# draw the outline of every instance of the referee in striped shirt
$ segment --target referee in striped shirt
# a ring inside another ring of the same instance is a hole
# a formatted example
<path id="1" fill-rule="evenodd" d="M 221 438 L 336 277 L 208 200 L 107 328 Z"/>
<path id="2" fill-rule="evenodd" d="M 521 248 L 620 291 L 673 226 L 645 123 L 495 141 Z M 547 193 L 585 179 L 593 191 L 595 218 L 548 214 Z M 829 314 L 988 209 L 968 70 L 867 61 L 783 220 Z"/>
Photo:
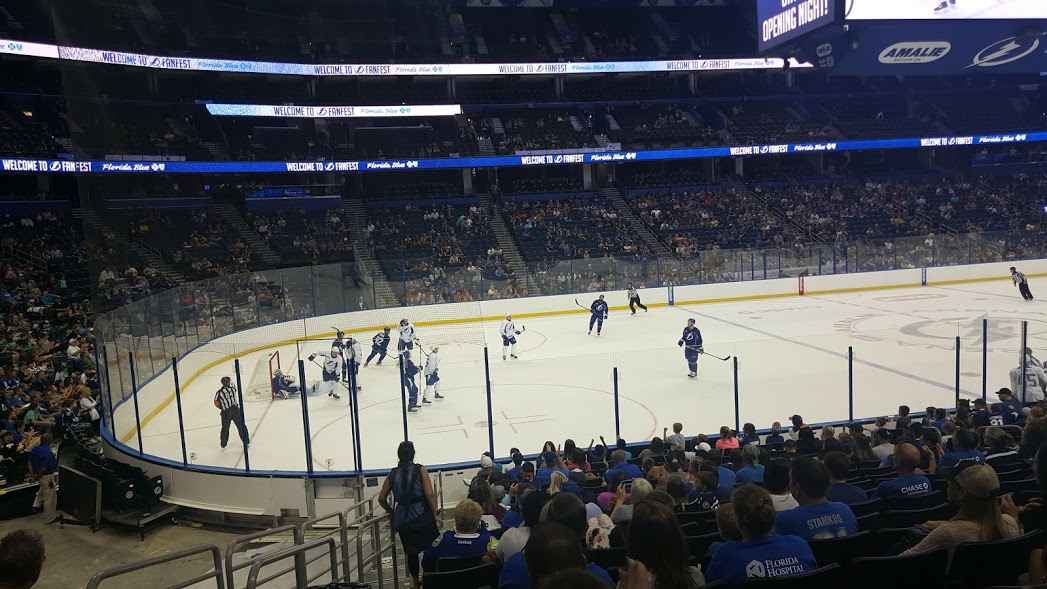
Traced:
<path id="1" fill-rule="evenodd" d="M 220 444 L 223 449 L 227 446 L 229 435 L 230 423 L 235 424 L 239 435 L 245 446 L 249 443 L 248 434 L 243 419 L 243 415 L 238 401 L 236 388 L 232 386 L 230 377 L 223 377 L 221 381 L 222 387 L 217 391 L 214 401 L 216 407 L 220 409 L 221 415 L 221 421 Z"/>
<path id="2" fill-rule="evenodd" d="M 1033 300 L 1033 296 L 1029 288 L 1027 278 L 1022 272 L 1017 271 L 1015 267 L 1010 267 L 1010 271 L 1013 284 L 1017 286 L 1025 301 Z"/>

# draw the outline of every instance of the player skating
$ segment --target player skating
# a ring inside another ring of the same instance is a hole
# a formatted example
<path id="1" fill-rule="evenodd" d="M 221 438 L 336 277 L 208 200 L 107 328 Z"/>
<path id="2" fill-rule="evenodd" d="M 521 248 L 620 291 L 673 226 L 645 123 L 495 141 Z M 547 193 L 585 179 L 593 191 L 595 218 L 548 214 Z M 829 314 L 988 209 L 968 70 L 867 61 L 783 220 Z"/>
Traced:
<path id="1" fill-rule="evenodd" d="M 347 346 L 344 338 L 345 336 L 344 332 L 340 330 L 336 330 L 336 338 L 332 343 L 332 350 L 337 349 L 340 353 L 343 359 L 347 359 L 348 355 Z M 343 381 L 347 381 L 348 377 L 347 371 L 348 369 L 348 362 L 343 362 L 342 377 Z"/>
<path id="2" fill-rule="evenodd" d="M 501 326 L 500 331 L 503 343 L 503 360 L 506 360 L 507 351 L 512 359 L 517 359 L 516 352 L 517 341 L 515 336 L 522 332 L 517 330 L 511 314 L 506 314 Z"/>
<path id="3" fill-rule="evenodd" d="M 418 388 L 415 382 L 415 377 L 418 373 L 418 368 L 411 360 L 411 355 L 409 350 L 404 350 L 400 355 L 402 381 L 408 393 L 409 399 L 408 411 L 413 412 L 417 412 L 419 408 L 418 403 Z"/>
<path id="4" fill-rule="evenodd" d="M 293 376 L 284 374 L 278 369 L 273 372 L 272 385 L 273 391 L 282 399 L 288 399 L 290 395 L 300 394 L 301 390 L 298 386 L 294 384 L 295 380 Z"/>
<path id="5" fill-rule="evenodd" d="M 425 378 L 425 387 L 422 398 L 422 404 L 432 404 L 428 399 L 431 392 L 435 394 L 435 399 L 441 399 L 445 398 L 440 394 L 440 384 L 439 367 L 440 359 L 438 355 L 439 348 L 434 346 L 427 358 L 423 374 Z"/>
<path id="6" fill-rule="evenodd" d="M 346 358 L 346 383 L 349 383 L 349 374 L 354 377 L 356 384 L 356 390 L 361 392 L 363 387 L 359 383 L 359 369 L 361 361 L 363 357 L 362 351 L 362 347 L 359 342 L 354 337 L 349 337 L 346 343 L 346 349 L 347 353 Z"/>
<path id="7" fill-rule="evenodd" d="M 413 350 L 415 337 L 415 327 L 405 318 L 400 321 L 400 322 L 397 328 L 399 338 L 398 345 L 398 351 Z"/>
<path id="8" fill-rule="evenodd" d="M 681 339 L 678 341 L 678 345 L 684 348 L 685 356 L 689 369 L 688 378 L 693 379 L 697 379 L 698 361 L 699 355 L 704 353 L 703 342 L 700 331 L 695 326 L 695 320 L 692 318 L 687 320 L 687 325 L 684 329 Z"/>
<path id="9" fill-rule="evenodd" d="M 323 356 L 325 359 L 321 365 L 322 371 L 322 378 L 317 388 L 320 394 L 326 392 L 328 396 L 337 399 L 341 399 L 335 390 L 343 372 L 343 365 L 344 361 L 338 348 L 332 348 L 329 353 L 321 352 L 315 352 L 308 357 L 308 361 L 315 361 L 316 356 Z"/>
<path id="10" fill-rule="evenodd" d="M 590 318 L 588 335 L 589 333 L 591 335 L 594 324 L 597 326 L 597 336 L 601 334 L 603 322 L 608 318 L 608 305 L 604 299 L 604 295 L 599 295 L 599 298 L 592 303 L 590 307 L 591 318 Z"/>
<path id="11" fill-rule="evenodd" d="M 1021 272 L 1017 271 L 1015 267 L 1010 267 L 1010 272 L 1012 277 L 1012 281 L 1015 286 L 1017 286 L 1025 301 L 1033 300 L 1033 296 L 1029 288 L 1027 277 Z"/>
<path id="12" fill-rule="evenodd" d="M 382 332 L 375 335 L 372 339 L 372 347 L 371 352 L 364 363 L 364 367 L 368 366 L 370 362 L 375 356 L 379 356 L 376 365 L 380 365 L 387 355 L 388 348 L 390 341 L 390 328 L 385 327 Z"/>
<path id="13" fill-rule="evenodd" d="M 648 308 L 644 305 L 641 302 L 639 294 L 633 283 L 628 283 L 628 293 L 629 305 L 632 315 L 635 315 L 637 306 L 647 312 Z"/>

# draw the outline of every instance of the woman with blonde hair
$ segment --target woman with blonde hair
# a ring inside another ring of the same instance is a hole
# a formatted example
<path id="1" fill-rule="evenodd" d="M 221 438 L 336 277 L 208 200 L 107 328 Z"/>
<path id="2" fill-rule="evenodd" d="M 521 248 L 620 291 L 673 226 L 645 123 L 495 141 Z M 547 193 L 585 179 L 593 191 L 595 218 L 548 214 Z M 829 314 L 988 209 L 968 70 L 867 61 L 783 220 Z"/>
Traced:
<path id="1" fill-rule="evenodd" d="M 79 388 L 79 396 L 80 418 L 83 420 L 89 420 L 96 435 L 100 433 L 99 422 L 100 424 L 100 415 L 97 409 L 98 402 L 92 398 L 91 389 L 85 385 Z"/>
<path id="2" fill-rule="evenodd" d="M 652 485 L 645 479 L 637 478 L 632 481 L 629 493 L 626 492 L 626 483 L 624 483 L 618 488 L 614 506 L 611 513 L 611 519 L 616 525 L 631 520 L 635 506 L 646 498 L 654 489 Z"/>
<path id="3" fill-rule="evenodd" d="M 934 528 L 921 542 L 903 554 L 914 554 L 932 551 L 943 547 L 948 549 L 951 560 L 955 546 L 965 542 L 987 542 L 1019 536 L 1020 532 L 1018 524 L 1012 516 L 1001 511 L 1000 482 L 992 466 L 971 461 L 961 461 L 957 466 L 952 468 L 948 480 L 947 497 L 950 503 L 959 505 L 959 512 L 951 520 L 940 522 L 926 522 L 923 527 Z M 1004 508 L 1013 508 L 1013 500 L 1008 496 L 1002 499 Z"/>
<path id="4" fill-rule="evenodd" d="M 554 471 L 551 476 L 551 482 L 548 491 L 549 495 L 552 496 L 562 491 L 561 487 L 567 480 L 567 476 L 559 471 Z"/>

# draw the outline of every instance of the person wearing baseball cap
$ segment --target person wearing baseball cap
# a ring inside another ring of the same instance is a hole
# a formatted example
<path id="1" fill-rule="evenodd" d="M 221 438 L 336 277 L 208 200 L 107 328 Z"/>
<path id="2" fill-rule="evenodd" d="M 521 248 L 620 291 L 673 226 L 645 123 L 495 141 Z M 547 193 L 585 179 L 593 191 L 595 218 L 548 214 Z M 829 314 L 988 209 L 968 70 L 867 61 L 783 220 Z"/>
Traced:
<path id="1" fill-rule="evenodd" d="M 540 487 L 545 488 L 551 484 L 551 477 L 553 472 L 556 471 L 563 473 L 564 477 L 569 477 L 569 472 L 555 451 L 546 451 L 541 455 L 542 463 L 536 471 L 535 481 Z"/>
<path id="2" fill-rule="evenodd" d="M 972 461 L 964 461 L 948 471 L 948 500 L 959 507 L 958 514 L 946 522 L 928 522 L 927 527 L 933 527 L 932 531 L 918 544 L 906 551 L 906 555 L 932 551 L 943 547 L 949 550 L 951 560 L 953 551 L 958 544 L 966 542 L 981 542 L 994 541 L 1018 536 L 1020 532 L 1018 524 L 1011 515 L 1001 512 L 1000 483 L 995 471 L 989 465 Z"/>

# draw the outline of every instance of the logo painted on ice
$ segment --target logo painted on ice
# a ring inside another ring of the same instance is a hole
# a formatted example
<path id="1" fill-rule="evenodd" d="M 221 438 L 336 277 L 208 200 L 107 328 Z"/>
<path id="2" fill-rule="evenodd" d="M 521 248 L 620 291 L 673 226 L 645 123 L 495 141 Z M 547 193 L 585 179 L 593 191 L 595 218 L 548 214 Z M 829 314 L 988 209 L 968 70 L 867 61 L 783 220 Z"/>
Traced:
<path id="1" fill-rule="evenodd" d="M 1037 50 L 1040 44 L 1040 37 L 1036 37 L 1028 47 L 1023 47 L 1016 41 L 1017 37 L 1010 37 L 987 46 L 973 57 L 972 63 L 964 68 L 979 67 L 994 67 L 1020 60 Z"/>
<path id="2" fill-rule="evenodd" d="M 903 42 L 892 45 L 883 50 L 879 56 L 879 62 L 885 64 L 920 64 L 933 62 L 947 55 L 952 47 L 950 43 L 943 41 L 932 41 L 930 42 Z"/>

